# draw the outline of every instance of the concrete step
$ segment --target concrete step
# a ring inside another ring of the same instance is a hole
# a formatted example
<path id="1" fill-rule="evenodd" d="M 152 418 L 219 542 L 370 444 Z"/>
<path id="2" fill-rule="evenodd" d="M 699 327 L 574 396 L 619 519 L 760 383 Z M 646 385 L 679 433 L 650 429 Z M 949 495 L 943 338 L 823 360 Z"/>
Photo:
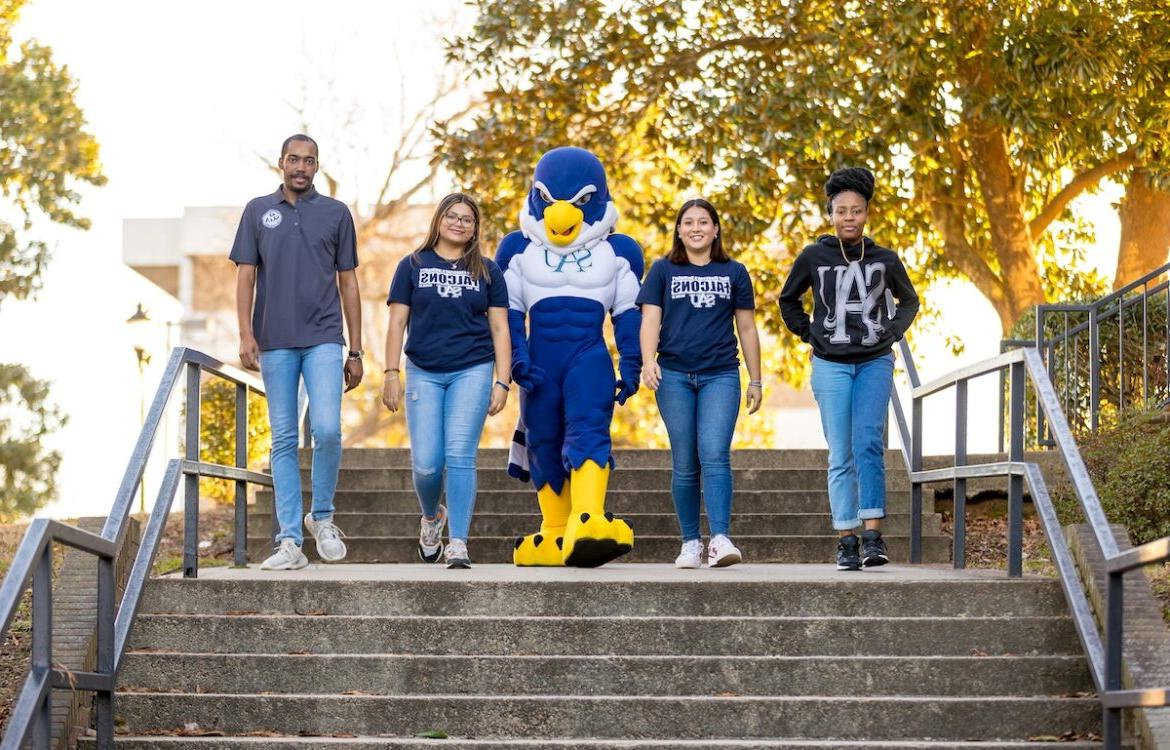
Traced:
<path id="1" fill-rule="evenodd" d="M 733 513 L 827 513 L 829 506 L 827 491 L 822 487 L 814 490 L 736 490 L 733 499 Z M 418 513 L 419 505 L 414 489 L 400 490 L 343 490 L 336 493 L 334 500 L 338 512 L 363 512 Z M 513 488 L 495 490 L 480 488 L 475 499 L 477 512 L 504 513 L 536 513 L 538 508 L 535 493 L 530 487 L 516 483 Z M 624 491 L 614 490 L 607 493 L 606 508 L 618 515 L 639 512 L 673 512 L 672 496 L 668 488 L 663 490 Z M 895 490 L 887 492 L 887 510 L 891 513 L 907 513 L 910 508 L 910 491 Z M 272 491 L 260 490 L 251 512 L 269 512 L 272 506 Z M 924 492 L 924 513 L 934 513 L 934 493 Z M 307 483 L 303 488 L 304 510 L 309 511 L 311 503 L 311 492 Z"/>
<path id="2" fill-rule="evenodd" d="M 841 750 L 844 741 L 838 739 L 824 740 L 770 739 L 748 740 L 624 740 L 504 738 L 499 740 L 451 738 L 440 742 L 444 750 L 665 750 Z M 323 750 L 414 750 L 439 747 L 436 740 L 415 738 L 392 739 L 381 737 L 225 737 L 221 736 L 161 737 L 142 737 L 120 736 L 115 743 L 120 750 L 300 750 L 304 748 L 319 748 Z M 1053 750 L 1052 741 L 955 741 L 872 740 L 852 737 L 846 747 L 862 746 L 874 750 Z M 1058 750 L 1100 750 L 1102 743 L 1087 741 L 1060 742 Z M 79 750 L 96 750 L 96 742 L 83 737 L 78 744 Z M 1123 745 L 1123 750 L 1132 750 L 1131 745 Z"/>
<path id="3" fill-rule="evenodd" d="M 829 675 L 847 674 L 870 695 L 948 695 L 1056 696 L 1093 690 L 1084 660 L 1078 656 L 920 657 L 610 656 L 495 656 L 331 655 L 130 653 L 120 676 L 121 689 L 132 692 L 218 693 L 341 694 L 361 685 L 363 692 L 380 695 L 432 694 L 501 695 L 539 694 L 553 683 L 563 694 L 591 694 L 601 687 L 620 695 L 761 695 L 807 696 L 823 694 Z"/>
<path id="4" fill-rule="evenodd" d="M 829 563 L 835 561 L 837 534 L 770 536 L 738 535 L 732 539 L 749 563 Z M 349 536 L 345 540 L 348 550 L 347 563 L 419 563 L 417 552 L 418 533 L 408 536 L 379 537 Z M 635 548 L 620 561 L 634 563 L 672 563 L 679 553 L 680 541 L 677 533 L 669 536 L 642 535 L 635 529 Z M 510 536 L 478 537 L 469 540 L 469 553 L 474 563 L 511 563 L 515 537 Z M 950 561 L 951 539 L 944 536 L 924 536 L 923 541 L 923 560 L 928 563 L 944 563 Z M 259 524 L 250 524 L 248 547 L 249 561 L 258 563 L 271 554 L 272 545 L 269 536 L 260 536 L 262 528 Z M 909 537 L 889 534 L 886 539 L 892 563 L 908 563 Z M 319 561 L 313 540 L 309 538 L 302 548 L 310 561 Z M 534 532 L 538 527 L 534 524 L 529 531 Z"/>
<path id="5" fill-rule="evenodd" d="M 828 459 L 827 449 L 736 449 L 731 452 L 732 468 L 826 468 Z M 342 468 L 410 468 L 410 448 L 345 448 L 342 457 Z M 614 453 L 615 464 L 620 469 L 637 467 L 646 468 L 670 468 L 671 455 L 668 449 L 616 449 Z M 496 448 L 480 448 L 477 455 L 477 463 L 483 470 L 507 467 L 508 449 Z M 905 470 L 900 449 L 886 450 L 886 467 Z M 302 448 L 300 455 L 301 464 L 307 467 L 311 459 L 311 451 Z"/>
<path id="6" fill-rule="evenodd" d="M 731 726 L 743 737 L 775 738 L 788 735 L 822 739 L 854 737 L 859 727 L 870 737 L 886 739 L 1019 739 L 1068 731 L 1086 733 L 1099 727 L 1099 705 L 1091 698 L 965 697 L 930 696 L 909 698 L 567 696 L 384 696 L 169 694 L 125 692 L 118 696 L 117 713 L 130 733 L 148 733 L 178 729 L 192 723 L 202 729 L 238 734 L 272 728 L 288 734 L 409 735 L 438 728 L 451 735 L 483 738 L 548 737 L 717 739 Z"/>
<path id="7" fill-rule="evenodd" d="M 831 516 L 827 513 L 732 513 L 731 536 L 808 535 L 823 534 L 832 527 Z M 337 512 L 333 520 L 344 533 L 369 537 L 385 537 L 416 532 L 420 523 L 418 510 L 412 513 L 357 513 Z M 534 513 L 507 513 L 475 512 L 471 525 L 471 538 L 526 535 L 538 529 L 541 523 L 540 516 Z M 672 512 L 620 514 L 634 529 L 638 535 L 663 536 L 680 533 L 677 515 Z M 883 522 L 883 531 L 894 536 L 909 535 L 911 516 L 907 514 L 890 514 Z M 941 515 L 931 514 L 923 517 L 923 533 L 930 536 L 941 536 Z M 271 514 L 257 513 L 251 515 L 249 521 L 257 531 L 270 529 L 273 521 Z M 704 517 L 701 528 L 709 528 Z"/>
<path id="8" fill-rule="evenodd" d="M 947 569 L 910 569 L 893 566 L 857 574 L 829 572 L 818 566 L 794 566 L 787 580 L 779 580 L 766 567 L 746 565 L 722 570 L 678 571 L 670 567 L 614 564 L 594 571 L 559 569 L 520 569 L 482 564 L 466 572 L 419 564 L 411 566 L 324 566 L 288 574 L 208 568 L 198 580 L 167 577 L 151 581 L 141 605 L 142 614 L 319 614 L 362 616 L 493 616 L 523 613 L 535 616 L 622 616 L 640 612 L 647 615 L 704 617 L 714 615 L 814 617 L 856 610 L 867 602 L 880 602 L 881 613 L 945 618 L 986 616 L 1062 617 L 1068 612 L 1058 581 L 1038 578 L 1008 579 L 998 572 L 979 571 L 980 578 L 937 580 L 937 576 L 954 574 Z M 643 580 L 627 580 L 631 572 L 642 573 Z M 376 571 L 393 578 L 371 580 Z M 912 574 L 913 580 L 892 578 Z M 504 574 L 512 580 L 492 580 Z M 593 580 L 572 580 L 590 575 Z"/>
<path id="9" fill-rule="evenodd" d="M 799 468 L 785 469 L 751 468 L 747 469 L 733 469 L 733 482 L 735 490 L 783 490 L 787 489 L 824 490 L 827 473 L 824 468 Z M 413 490 L 412 474 L 410 468 L 353 468 L 340 471 L 338 490 Z M 609 484 L 610 490 L 670 490 L 672 470 L 666 468 L 621 468 L 611 474 Z M 503 468 L 496 469 L 481 467 L 478 471 L 478 486 L 482 489 L 516 489 L 527 486 L 508 476 Z M 887 484 L 888 489 L 909 490 L 909 482 L 905 472 L 888 471 Z M 302 480 L 306 487 L 310 486 L 310 471 L 302 468 Z"/>
<path id="10" fill-rule="evenodd" d="M 865 619 L 863 632 L 856 616 L 818 617 L 602 617 L 594 618 L 459 616 L 455 617 L 295 615 L 140 615 L 132 639 L 133 650 L 174 650 L 177 644 L 190 653 L 399 654 L 686 655 L 857 656 L 904 655 L 1063 655 L 1079 653 L 1079 643 L 1069 617 L 892 617 L 884 610 Z"/>

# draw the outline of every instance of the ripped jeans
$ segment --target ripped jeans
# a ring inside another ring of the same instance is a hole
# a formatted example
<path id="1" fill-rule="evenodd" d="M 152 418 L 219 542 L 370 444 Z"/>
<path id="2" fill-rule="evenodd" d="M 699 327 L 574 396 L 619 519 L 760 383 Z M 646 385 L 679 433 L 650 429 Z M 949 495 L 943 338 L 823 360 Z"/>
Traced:
<path id="1" fill-rule="evenodd" d="M 476 466 L 477 451 L 487 412 L 493 380 L 493 360 L 454 372 L 433 372 L 415 366 L 408 359 L 406 363 L 405 408 L 410 440 L 413 482 L 423 516 L 434 517 L 437 512 L 446 474 L 446 491 L 451 539 L 467 540 L 477 491 Z"/>

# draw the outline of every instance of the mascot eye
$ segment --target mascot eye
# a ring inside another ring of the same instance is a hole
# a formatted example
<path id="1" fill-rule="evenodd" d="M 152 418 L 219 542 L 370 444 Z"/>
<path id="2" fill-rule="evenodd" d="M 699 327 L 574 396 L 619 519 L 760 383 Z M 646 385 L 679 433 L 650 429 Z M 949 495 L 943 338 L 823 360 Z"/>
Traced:
<path id="1" fill-rule="evenodd" d="M 588 203 L 591 198 L 591 194 L 586 194 L 578 198 L 575 202 L 574 200 L 574 205 L 578 206 L 582 206 Z"/>
<path id="2" fill-rule="evenodd" d="M 555 202 L 554 200 L 548 192 L 542 188 L 538 188 L 538 193 L 543 201 L 550 204 Z"/>

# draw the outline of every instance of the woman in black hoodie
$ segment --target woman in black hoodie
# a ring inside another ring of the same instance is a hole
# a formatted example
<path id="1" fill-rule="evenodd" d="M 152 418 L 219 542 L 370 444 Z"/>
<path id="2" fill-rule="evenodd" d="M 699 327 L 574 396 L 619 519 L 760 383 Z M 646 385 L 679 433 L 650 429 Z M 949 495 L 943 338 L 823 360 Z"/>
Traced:
<path id="1" fill-rule="evenodd" d="M 879 528 L 886 506 L 883 432 L 893 379 L 893 344 L 902 337 L 919 309 L 919 300 L 898 255 L 863 235 L 869 204 L 874 192 L 874 176 L 863 167 L 836 170 L 825 185 L 829 213 L 836 235 L 825 235 L 799 253 L 780 295 L 780 309 L 787 328 L 811 345 L 813 358 L 812 384 L 829 450 L 828 486 L 833 525 L 840 535 L 837 552 L 837 569 L 852 570 L 885 564 L 889 557 Z M 887 287 L 897 300 L 896 312 L 890 317 L 885 302 Z M 811 289 L 813 294 L 813 313 L 810 320 L 801 299 Z M 854 530 L 865 524 L 860 540 Z"/>

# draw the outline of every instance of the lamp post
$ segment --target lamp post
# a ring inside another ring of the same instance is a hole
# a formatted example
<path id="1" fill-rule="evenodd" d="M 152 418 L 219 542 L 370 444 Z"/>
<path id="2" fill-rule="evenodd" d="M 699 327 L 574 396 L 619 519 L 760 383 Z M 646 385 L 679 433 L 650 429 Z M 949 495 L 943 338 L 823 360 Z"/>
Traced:
<path id="1" fill-rule="evenodd" d="M 126 321 L 131 328 L 135 340 L 134 351 L 136 355 L 140 382 L 140 427 L 145 425 L 145 369 L 151 360 L 151 355 L 143 343 L 145 324 L 151 323 L 151 319 L 140 301 L 135 311 Z M 140 481 L 140 496 L 139 513 L 145 513 L 145 489 L 146 485 L 144 468 L 143 476 Z"/>

